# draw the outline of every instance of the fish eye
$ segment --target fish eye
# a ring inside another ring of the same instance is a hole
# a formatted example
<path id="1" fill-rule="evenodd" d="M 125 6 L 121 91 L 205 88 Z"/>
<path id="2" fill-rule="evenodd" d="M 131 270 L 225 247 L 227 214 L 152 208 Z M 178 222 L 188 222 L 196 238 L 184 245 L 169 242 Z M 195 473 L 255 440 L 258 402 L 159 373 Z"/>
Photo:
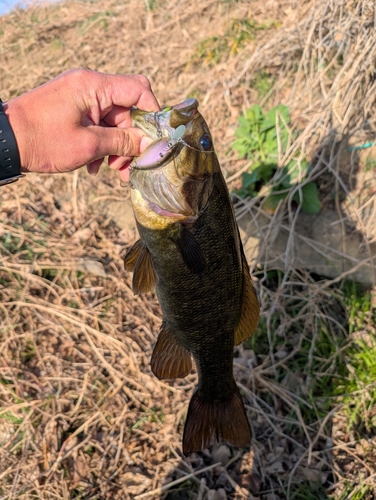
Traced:
<path id="1" fill-rule="evenodd" d="M 212 142 L 210 138 L 207 134 L 203 134 L 205 135 L 202 135 L 199 141 L 199 142 L 201 146 L 205 151 L 209 151 L 212 150 Z"/>

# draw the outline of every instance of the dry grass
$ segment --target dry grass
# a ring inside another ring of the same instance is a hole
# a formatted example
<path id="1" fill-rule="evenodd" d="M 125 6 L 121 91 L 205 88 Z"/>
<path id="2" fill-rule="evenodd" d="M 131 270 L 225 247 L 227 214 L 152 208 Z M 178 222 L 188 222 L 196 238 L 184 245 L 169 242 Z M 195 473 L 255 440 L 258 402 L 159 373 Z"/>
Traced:
<path id="1" fill-rule="evenodd" d="M 102 208 L 129 195 L 108 170 L 91 180 L 84 172 L 55 177 L 32 176 L 2 190 L 1 206 L 0 315 L 0 499 L 142 499 L 263 499 L 374 498 L 376 432 L 371 424 L 360 434 L 349 427 L 344 402 L 333 395 L 350 360 L 347 348 L 360 334 L 369 343 L 373 333 L 372 307 L 353 332 L 349 331 L 343 292 L 332 287 L 343 278 L 316 280 L 293 265 L 294 238 L 284 255 L 285 267 L 267 273 L 264 260 L 254 264 L 263 315 L 256 337 L 235 351 L 235 373 L 245 398 L 254 436 L 250 452 L 217 447 L 186 459 L 181 454 L 181 428 L 189 397 L 195 385 L 195 374 L 173 383 L 161 383 L 150 373 L 149 360 L 160 322 L 160 310 L 153 294 L 141 299 L 133 295 L 121 258 L 137 237 L 131 228 L 120 229 Z M 344 231 L 349 221 L 355 221 L 357 235 L 373 256 L 373 197 L 358 196 L 362 188 L 353 184 L 359 158 L 354 154 L 344 169 L 343 149 L 351 140 L 366 141 L 375 134 L 372 112 L 376 93 L 373 72 L 376 50 L 373 2 L 317 0 L 294 4 L 276 2 L 206 0 L 202 2 L 120 1 L 71 1 L 16 11 L 0 19 L 1 82 L 3 100 L 28 90 L 70 67 L 83 66 L 106 72 L 142 72 L 149 76 L 158 99 L 167 105 L 191 96 L 197 97 L 213 132 L 222 165 L 235 186 L 246 163 L 230 151 L 238 115 L 259 97 L 252 84 L 257 73 L 267 70 L 275 78 L 273 87 L 261 103 L 266 106 L 281 102 L 289 106 L 300 134 L 286 156 L 298 150 L 306 157 L 314 159 L 309 179 L 320 180 L 324 201 L 340 211 Z M 251 18 L 271 26 L 227 59 L 216 64 L 194 62 L 198 42 L 225 33 L 233 19 Z M 293 232 L 299 211 L 291 204 L 292 193 L 285 207 L 281 205 L 264 229 L 266 249 L 280 224 Z M 366 386 L 360 390 L 370 423 L 375 413 L 366 406 L 373 387 Z M 260 199 L 255 199 L 240 208 L 258 217 Z"/>

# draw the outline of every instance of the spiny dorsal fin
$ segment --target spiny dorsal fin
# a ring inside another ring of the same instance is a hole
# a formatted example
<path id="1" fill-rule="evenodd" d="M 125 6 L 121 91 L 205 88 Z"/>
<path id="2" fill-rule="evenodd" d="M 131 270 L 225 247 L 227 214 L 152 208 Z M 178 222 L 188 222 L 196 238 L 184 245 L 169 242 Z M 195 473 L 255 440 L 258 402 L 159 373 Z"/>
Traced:
<path id="1" fill-rule="evenodd" d="M 199 244 L 190 230 L 185 227 L 181 225 L 179 233 L 174 235 L 171 239 L 173 240 L 177 247 L 182 257 L 184 262 L 188 269 L 194 273 L 200 273 L 204 271 L 206 267 L 206 261 L 205 257 L 202 252 L 201 248 Z"/>
<path id="2" fill-rule="evenodd" d="M 141 244 L 141 249 L 137 252 L 139 252 L 137 259 L 134 265 L 133 273 L 132 286 L 133 292 L 136 294 L 142 293 L 146 293 L 154 289 L 156 282 L 157 277 L 152 261 L 150 253 L 148 249 L 145 245 Z"/>
<path id="3" fill-rule="evenodd" d="M 238 447 L 245 447 L 249 445 L 251 441 L 251 432 L 250 427 L 241 396 L 237 387 L 234 381 L 234 391 L 227 400 L 219 401 L 207 398 L 197 390 L 193 395 L 189 404 L 188 412 L 185 424 L 183 436 L 183 454 L 188 457 L 191 453 L 200 451 L 216 443 L 226 443 Z"/>
<path id="4" fill-rule="evenodd" d="M 256 330 L 259 318 L 260 308 L 256 293 L 253 287 L 248 265 L 243 250 L 242 252 L 243 286 L 241 308 L 241 316 L 235 332 L 235 337 L 234 339 L 235 345 L 238 345 L 252 335 Z"/>
<path id="5" fill-rule="evenodd" d="M 165 322 L 163 322 L 161 328 L 156 345 L 155 345 L 151 360 L 151 369 L 158 379 L 162 379 L 183 378 L 189 374 L 192 368 L 192 365 L 190 353 L 178 342 L 166 326 Z"/>
<path id="6" fill-rule="evenodd" d="M 125 256 L 124 259 L 124 267 L 126 271 L 132 272 L 133 271 L 141 250 L 143 246 L 141 239 L 138 239 L 134 244 Z"/>

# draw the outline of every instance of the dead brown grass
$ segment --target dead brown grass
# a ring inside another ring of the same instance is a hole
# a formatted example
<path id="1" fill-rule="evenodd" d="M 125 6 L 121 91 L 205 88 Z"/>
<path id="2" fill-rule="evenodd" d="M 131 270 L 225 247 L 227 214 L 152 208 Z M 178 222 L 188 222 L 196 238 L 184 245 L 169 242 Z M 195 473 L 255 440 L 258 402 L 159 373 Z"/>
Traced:
<path id="1" fill-rule="evenodd" d="M 186 459 L 181 455 L 181 426 L 196 376 L 172 383 L 161 383 L 150 373 L 149 360 L 160 322 L 160 310 L 153 294 L 141 299 L 133 295 L 121 258 L 137 236 L 131 227 L 120 230 L 104 208 L 127 198 L 127 191 L 109 171 L 103 171 L 93 180 L 83 172 L 57 177 L 32 176 L 1 191 L 0 330 L 0 499 L 118 499 L 155 498 L 212 500 L 229 498 L 277 500 L 286 498 L 372 498 L 373 492 L 357 497 L 364 484 L 373 486 L 375 436 L 366 436 L 360 449 L 358 437 L 348 432 L 340 402 L 329 410 L 311 395 L 315 380 L 336 375 L 337 359 L 349 341 L 341 292 L 332 292 L 333 280 L 314 281 L 307 273 L 294 267 L 294 243 L 291 239 L 280 278 L 270 278 L 267 273 L 259 273 L 258 289 L 262 305 L 262 322 L 256 344 L 246 344 L 235 352 L 236 378 L 242 388 L 254 435 L 251 451 L 244 453 L 221 446 Z M 229 151 L 238 115 L 258 98 L 250 83 L 256 73 L 266 68 L 276 76 L 274 88 L 264 100 L 265 106 L 283 101 L 289 105 L 301 134 L 289 153 L 299 148 L 307 157 L 319 151 L 310 180 L 329 173 L 347 189 L 346 207 L 352 200 L 337 156 L 336 141 L 347 134 L 374 133 L 371 119 L 375 92 L 371 72 L 375 51 L 371 11 L 366 9 L 367 2 L 318 0 L 299 3 L 205 0 L 201 2 L 150 1 L 66 1 L 58 4 L 19 9 L 0 19 L 1 85 L 4 100 L 42 83 L 68 68 L 82 66 L 101 71 L 148 74 L 160 103 L 172 104 L 190 95 L 197 97 L 214 135 L 221 163 L 234 184 L 245 163 Z M 214 65 L 191 63 L 199 41 L 224 33 L 233 18 L 251 18 L 261 22 L 278 21 L 228 60 Z M 279 208 L 265 228 L 265 247 L 281 224 L 293 231 L 298 212 L 291 205 Z M 373 249 L 362 215 L 364 199 L 351 214 L 372 255 Z M 323 331 L 334 340 L 336 351 L 328 360 L 320 347 Z M 258 217 L 260 199 L 254 199 L 243 209 Z M 353 493 L 343 497 L 347 480 L 353 487 Z M 344 209 L 337 190 L 336 209 Z M 366 209 L 372 212 L 373 200 L 368 200 Z M 255 272 L 267 261 L 255 262 Z"/>

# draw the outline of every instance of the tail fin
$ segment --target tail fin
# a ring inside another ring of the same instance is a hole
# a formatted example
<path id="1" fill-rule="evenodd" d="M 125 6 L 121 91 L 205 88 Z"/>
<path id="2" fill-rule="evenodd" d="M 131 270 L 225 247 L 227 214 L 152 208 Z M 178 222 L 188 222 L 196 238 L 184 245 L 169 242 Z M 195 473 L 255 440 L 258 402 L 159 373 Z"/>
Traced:
<path id="1" fill-rule="evenodd" d="M 234 384 L 235 390 L 230 399 L 226 401 L 208 401 L 196 390 L 190 402 L 183 436 L 183 452 L 186 457 L 194 452 L 200 451 L 215 443 L 226 443 L 238 447 L 244 447 L 250 444 L 251 438 L 251 431 L 242 400 L 237 386 Z"/>

